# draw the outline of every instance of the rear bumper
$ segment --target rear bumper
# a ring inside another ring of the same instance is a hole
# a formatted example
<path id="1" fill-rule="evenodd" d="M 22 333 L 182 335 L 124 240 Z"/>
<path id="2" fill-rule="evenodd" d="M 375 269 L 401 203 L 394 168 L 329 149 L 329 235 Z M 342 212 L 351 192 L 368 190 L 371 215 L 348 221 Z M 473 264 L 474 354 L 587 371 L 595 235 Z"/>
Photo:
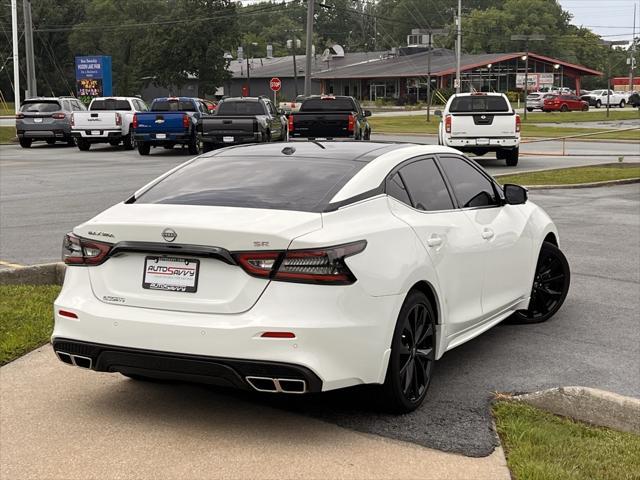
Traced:
<path id="1" fill-rule="evenodd" d="M 210 134 L 206 133 L 199 134 L 198 138 L 204 143 L 209 143 L 219 145 L 228 145 L 248 143 L 258 143 L 263 141 L 264 137 L 262 133 L 263 132 L 241 133 L 236 132 L 227 134 L 219 133 Z M 224 141 L 226 137 L 228 141 Z"/>
<path id="2" fill-rule="evenodd" d="M 184 144 L 192 142 L 194 137 L 191 133 L 165 133 L 159 132 L 157 133 L 134 133 L 134 137 L 135 141 L 139 142 L 143 142 L 152 144 L 162 145 L 168 143 L 179 143 Z M 165 135 L 165 138 L 157 138 L 157 135 Z"/>
<path id="3" fill-rule="evenodd" d="M 118 372 L 130 375 L 138 375 L 171 380 L 183 380 L 251 390 L 246 377 L 272 378 L 303 381 L 305 386 L 304 392 L 318 392 L 322 390 L 322 381 L 310 370 L 301 366 L 275 362 L 256 361 L 195 355 L 190 355 L 131 348 L 77 341 L 64 338 L 56 338 L 53 342 L 53 348 L 59 359 L 67 363 L 75 356 L 91 360 L 84 364 L 78 362 L 77 365 L 101 372 Z"/>
<path id="4" fill-rule="evenodd" d="M 118 130 L 75 130 L 71 131 L 72 137 L 76 138 L 81 138 L 89 141 L 92 143 L 108 142 L 109 141 L 118 139 L 119 141 L 123 136 L 121 130 L 117 129 Z M 100 133 L 92 134 L 93 131 Z"/>
<path id="5" fill-rule="evenodd" d="M 355 132 L 337 131 L 295 131 L 289 133 L 290 138 L 355 138 Z"/>
<path id="6" fill-rule="evenodd" d="M 56 139 L 62 139 L 71 137 L 69 130 L 54 128 L 43 130 L 31 130 L 17 129 L 17 134 L 18 138 L 24 138 L 37 140 L 40 139 L 42 140 L 55 138 Z"/>
<path id="7" fill-rule="evenodd" d="M 245 372 L 232 362 L 283 365 L 304 372 L 310 389 L 330 390 L 359 384 L 384 382 L 393 329 L 404 298 L 404 294 L 375 297 L 368 295 L 358 283 L 347 286 L 320 286 L 272 281 L 250 310 L 232 314 L 200 313 L 144 308 L 100 301 L 93 293 L 87 267 L 68 267 L 66 273 L 64 286 L 55 303 L 55 324 L 52 340 L 54 346 L 61 342 L 76 344 L 98 344 L 102 350 L 90 354 L 96 369 L 102 371 L 128 371 L 136 374 L 132 369 L 163 372 L 194 379 L 193 367 L 197 370 L 199 363 L 184 363 L 180 358 L 185 357 L 215 365 L 210 372 L 221 372 L 218 364 L 229 367 L 241 376 Z M 117 361 L 99 358 L 102 351 L 133 351 L 144 356 Z M 296 338 L 265 338 L 260 336 L 267 331 L 293 332 Z M 177 366 L 148 367 L 146 362 L 154 359 Z M 225 373 L 222 383 L 236 385 L 239 379 Z M 59 314 L 60 309 L 74 312 L 79 318 L 70 318 Z M 311 373 L 320 380 L 312 381 Z M 220 383 L 217 379 L 207 383 Z"/>
<path id="8" fill-rule="evenodd" d="M 445 145 L 462 151 L 469 151 L 474 152 L 481 151 L 490 152 L 505 149 L 513 149 L 518 147 L 521 139 L 516 137 L 492 138 L 486 138 L 482 139 L 474 138 L 457 138 L 445 137 Z"/>

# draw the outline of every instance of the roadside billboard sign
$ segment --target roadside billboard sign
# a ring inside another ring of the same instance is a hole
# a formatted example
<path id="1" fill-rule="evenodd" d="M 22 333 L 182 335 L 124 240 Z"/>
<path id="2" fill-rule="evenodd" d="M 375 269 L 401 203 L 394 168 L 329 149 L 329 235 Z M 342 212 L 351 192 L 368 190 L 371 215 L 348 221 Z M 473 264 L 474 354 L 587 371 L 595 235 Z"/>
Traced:
<path id="1" fill-rule="evenodd" d="M 89 103 L 92 98 L 99 96 L 108 96 L 112 95 L 112 85 L 111 56 L 75 56 L 76 88 L 77 97 L 84 103 Z"/>

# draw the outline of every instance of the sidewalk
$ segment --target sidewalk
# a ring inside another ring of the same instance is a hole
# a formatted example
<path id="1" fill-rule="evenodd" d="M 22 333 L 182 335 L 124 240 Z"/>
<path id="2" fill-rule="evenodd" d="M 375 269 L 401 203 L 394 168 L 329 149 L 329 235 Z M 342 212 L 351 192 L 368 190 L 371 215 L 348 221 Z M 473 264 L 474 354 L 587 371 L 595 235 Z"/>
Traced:
<path id="1" fill-rule="evenodd" d="M 0 369 L 0 478 L 88 479 L 259 478 L 439 479 L 466 480 L 480 479 L 497 480 L 510 478 L 501 448 L 486 458 L 472 458 L 446 453 L 372 435 L 362 434 L 311 418 L 261 406 L 259 401 L 249 403 L 225 392 L 206 387 L 178 384 L 159 384 L 133 381 L 116 374 L 95 373 L 64 365 L 55 358 L 50 346 L 45 346 L 5 366 Z"/>

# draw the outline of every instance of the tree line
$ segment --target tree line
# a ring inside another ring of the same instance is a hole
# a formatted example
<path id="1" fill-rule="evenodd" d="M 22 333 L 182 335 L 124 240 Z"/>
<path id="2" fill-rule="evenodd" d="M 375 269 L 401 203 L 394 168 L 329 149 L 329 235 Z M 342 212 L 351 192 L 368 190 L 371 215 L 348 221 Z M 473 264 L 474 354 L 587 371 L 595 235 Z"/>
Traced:
<path id="1" fill-rule="evenodd" d="M 224 0 L 32 0 L 32 9 L 38 90 L 41 95 L 61 95 L 75 93 L 74 57 L 80 55 L 112 55 L 115 94 L 124 95 L 139 94 L 144 85 L 151 83 L 161 86 L 180 86 L 190 78 L 198 78 L 200 92 L 212 92 L 228 78 L 226 52 L 236 56 L 238 46 L 248 46 L 250 56 L 265 57 L 267 45 L 271 45 L 275 56 L 292 54 L 286 40 L 300 39 L 301 47 L 296 53 L 304 55 L 307 0 L 270 1 L 247 4 Z M 509 40 L 512 34 L 544 34 L 548 40 L 530 44 L 531 51 L 606 72 L 610 65 L 613 76 L 625 76 L 628 72 L 626 51 L 601 46 L 601 38 L 587 28 L 571 25 L 571 14 L 562 9 L 556 0 L 464 0 L 462 50 L 467 53 L 523 51 L 524 44 Z M 313 42 L 318 54 L 335 43 L 342 45 L 346 51 L 381 51 L 404 45 L 412 28 L 441 30 L 434 40 L 436 47 L 454 48 L 457 0 L 316 0 Z M 0 6 L 0 24 L 6 41 L 0 42 L 0 89 L 5 97 L 12 97 L 11 18 L 8 1 Z M 586 78 L 585 88 L 606 85 L 605 78 Z M 25 72 L 23 40 L 21 40 L 21 75 Z M 19 21 L 22 26 L 22 9 L 19 7 Z"/>

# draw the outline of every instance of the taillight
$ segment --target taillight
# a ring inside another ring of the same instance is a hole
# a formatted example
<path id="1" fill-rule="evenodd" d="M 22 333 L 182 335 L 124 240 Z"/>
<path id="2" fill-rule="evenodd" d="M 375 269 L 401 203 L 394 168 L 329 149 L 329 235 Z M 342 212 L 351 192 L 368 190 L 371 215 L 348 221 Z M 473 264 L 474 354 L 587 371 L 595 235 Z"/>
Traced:
<path id="1" fill-rule="evenodd" d="M 15 115 L 16 120 L 17 119 L 21 119 L 25 118 L 25 115 L 23 113 L 19 113 Z"/>
<path id="2" fill-rule="evenodd" d="M 63 113 L 56 113 L 52 115 L 52 118 L 57 119 L 63 119 L 67 116 Z"/>
<path id="3" fill-rule="evenodd" d="M 137 114 L 134 114 L 132 121 L 132 128 L 136 129 L 138 126 L 138 119 Z"/>
<path id="4" fill-rule="evenodd" d="M 74 127 L 75 125 L 75 120 L 73 112 L 70 117 L 70 121 L 71 127 Z"/>
<path id="5" fill-rule="evenodd" d="M 78 237 L 72 233 L 67 233 L 63 239 L 62 252 L 62 259 L 66 265 L 97 265 L 103 262 L 106 258 L 112 246 L 108 244 Z"/>
<path id="6" fill-rule="evenodd" d="M 315 249 L 291 250 L 284 252 L 241 252 L 233 255 L 247 273 L 253 276 L 280 281 L 329 285 L 348 285 L 355 282 L 356 278 L 345 263 L 345 258 L 362 252 L 366 246 L 366 240 L 331 247 Z"/>
<path id="7" fill-rule="evenodd" d="M 116 124 L 117 126 L 121 126 L 122 124 L 122 118 L 121 114 L 116 112 Z"/>
<path id="8" fill-rule="evenodd" d="M 186 114 L 183 114 L 183 127 L 185 128 L 189 128 L 191 123 L 190 121 L 190 117 Z"/>
<path id="9" fill-rule="evenodd" d="M 348 120 L 348 131 L 350 132 L 354 132 L 355 128 L 355 116 L 352 114 L 350 114 Z"/>
<path id="10" fill-rule="evenodd" d="M 445 132 L 447 133 L 451 133 L 452 125 L 452 116 L 450 115 L 446 115 L 444 120 Z"/>
<path id="11" fill-rule="evenodd" d="M 293 115 L 290 115 L 288 118 L 288 130 L 290 133 L 294 131 L 294 119 Z"/>
<path id="12" fill-rule="evenodd" d="M 515 127 L 516 133 L 517 133 L 521 131 L 521 119 L 519 115 L 517 114 L 516 113 L 515 120 Z"/>

